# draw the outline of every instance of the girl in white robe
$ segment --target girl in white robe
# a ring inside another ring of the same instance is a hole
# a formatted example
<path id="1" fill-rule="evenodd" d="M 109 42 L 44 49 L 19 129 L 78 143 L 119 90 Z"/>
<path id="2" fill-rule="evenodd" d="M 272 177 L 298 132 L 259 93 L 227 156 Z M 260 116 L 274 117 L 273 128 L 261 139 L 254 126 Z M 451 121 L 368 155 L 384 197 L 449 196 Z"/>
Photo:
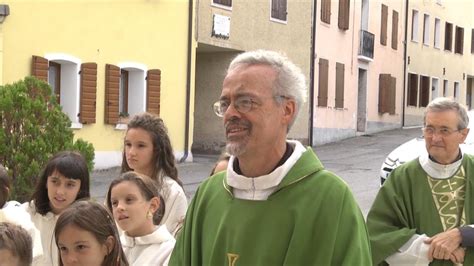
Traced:
<path id="1" fill-rule="evenodd" d="M 141 266 L 144 265 L 167 265 L 176 240 L 173 237 L 164 225 L 160 225 L 161 215 L 160 208 L 164 207 L 160 200 L 160 196 L 157 191 L 155 182 L 150 178 L 134 172 L 125 172 L 120 178 L 113 181 L 110 186 L 107 195 L 107 207 L 112 211 L 115 221 L 123 231 L 121 238 L 122 245 L 127 259 L 131 265 Z"/>
<path id="2" fill-rule="evenodd" d="M 85 159 L 80 153 L 69 151 L 62 151 L 53 156 L 48 162 L 41 174 L 37 183 L 30 202 L 21 205 L 31 215 L 31 220 L 40 233 L 43 253 L 43 260 L 38 262 L 34 260 L 33 265 L 48 265 L 57 266 L 59 261 L 58 254 L 58 250 L 55 244 L 53 233 L 54 228 L 59 215 L 70 205 L 77 200 L 90 197 L 89 184 L 89 173 Z"/>
<path id="3" fill-rule="evenodd" d="M 162 197 L 166 206 L 160 224 L 166 225 L 168 230 L 174 237 L 180 228 L 184 219 L 188 205 L 186 196 L 183 189 L 181 180 L 179 179 L 177 169 L 175 165 L 176 161 L 166 127 L 162 119 L 154 114 L 147 113 L 143 113 L 134 116 L 128 123 L 128 128 L 124 140 L 124 146 L 121 172 L 133 171 L 149 177 L 157 183 L 158 192 Z"/>

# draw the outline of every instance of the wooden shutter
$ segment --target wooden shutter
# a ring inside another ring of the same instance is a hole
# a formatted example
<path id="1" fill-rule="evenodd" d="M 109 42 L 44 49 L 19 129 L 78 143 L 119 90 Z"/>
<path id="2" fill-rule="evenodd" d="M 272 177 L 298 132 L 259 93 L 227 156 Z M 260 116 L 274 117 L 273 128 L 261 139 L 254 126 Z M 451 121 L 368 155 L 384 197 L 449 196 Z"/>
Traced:
<path id="1" fill-rule="evenodd" d="M 452 24 L 447 22 L 446 21 L 445 28 L 445 50 L 451 51 L 452 49 Z"/>
<path id="2" fill-rule="evenodd" d="M 419 106 L 421 107 L 425 107 L 427 106 L 429 102 L 430 82 L 430 78 L 426 76 L 420 76 L 420 93 Z"/>
<path id="3" fill-rule="evenodd" d="M 119 114 L 119 95 L 120 73 L 120 68 L 114 65 L 106 64 L 106 71 L 105 94 L 105 124 L 115 124 L 118 122 Z"/>
<path id="4" fill-rule="evenodd" d="M 462 54 L 463 54 L 463 47 L 464 33 L 464 29 L 460 27 L 456 26 L 455 37 L 455 53 Z"/>
<path id="5" fill-rule="evenodd" d="M 398 19 L 399 19 L 397 11 L 393 10 L 392 15 L 392 32 L 391 47 L 395 50 L 397 50 L 398 46 Z"/>
<path id="6" fill-rule="evenodd" d="M 338 108 L 344 108 L 344 64 L 340 63 L 336 63 L 336 92 L 335 107 Z"/>
<path id="7" fill-rule="evenodd" d="M 394 115 L 396 110 L 396 78 L 394 77 L 390 77 L 390 97 L 389 106 L 389 110 L 388 110 L 391 115 Z"/>
<path id="8" fill-rule="evenodd" d="M 331 1 L 329 0 L 322 0 L 321 3 L 321 21 L 325 22 L 326 23 L 330 24 L 331 8 Z"/>
<path id="9" fill-rule="evenodd" d="M 378 112 L 382 114 L 388 112 L 389 110 L 389 100 L 390 94 L 389 90 L 390 86 L 390 74 L 380 74 L 379 77 L 379 91 L 378 108 Z"/>
<path id="10" fill-rule="evenodd" d="M 339 4 L 338 25 L 339 29 L 346 30 L 349 28 L 349 19 L 350 1 L 348 0 L 339 0 Z"/>
<path id="11" fill-rule="evenodd" d="M 408 83 L 408 93 L 407 105 L 410 106 L 417 106 L 418 86 L 418 75 L 414 74 L 409 74 Z"/>
<path id="12" fill-rule="evenodd" d="M 48 82 L 48 77 L 49 61 L 45 58 L 38 56 L 33 56 L 32 59 L 32 76 L 34 76 L 37 78 L 46 82 Z"/>
<path id="13" fill-rule="evenodd" d="M 381 29 L 380 38 L 380 42 L 382 45 L 386 45 L 387 43 L 387 32 L 388 14 L 388 8 L 386 5 L 382 4 L 381 13 Z"/>
<path id="14" fill-rule="evenodd" d="M 96 100 L 97 78 L 97 63 L 85 63 L 81 65 L 80 76 L 80 108 L 79 121 L 85 124 L 96 123 Z"/>
<path id="15" fill-rule="evenodd" d="M 318 92 L 318 106 L 325 107 L 327 107 L 328 97 L 328 60 L 320 58 L 319 61 L 319 71 Z"/>
<path id="16" fill-rule="evenodd" d="M 471 31 L 471 53 L 474 54 L 474 27 Z"/>
<path id="17" fill-rule="evenodd" d="M 147 112 L 153 113 L 157 115 L 161 114 L 160 113 L 160 101 L 161 79 L 161 71 L 158 69 L 147 70 L 147 98 L 146 96 L 147 103 L 146 108 Z"/>
<path id="18" fill-rule="evenodd" d="M 471 54 L 474 54 L 474 29 L 472 29 L 471 32 Z"/>

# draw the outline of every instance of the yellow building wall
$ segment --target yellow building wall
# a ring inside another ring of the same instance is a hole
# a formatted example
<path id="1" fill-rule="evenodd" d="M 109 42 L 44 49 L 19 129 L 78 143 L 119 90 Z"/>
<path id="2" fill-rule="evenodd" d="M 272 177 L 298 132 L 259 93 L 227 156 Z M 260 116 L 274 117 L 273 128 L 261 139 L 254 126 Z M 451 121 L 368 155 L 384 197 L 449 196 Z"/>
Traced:
<path id="1" fill-rule="evenodd" d="M 118 156 L 123 147 L 124 130 L 118 130 L 112 125 L 104 125 L 105 71 L 105 64 L 118 65 L 125 62 L 131 62 L 144 65 L 148 69 L 161 69 L 161 107 L 160 114 L 168 128 L 175 154 L 183 154 L 185 123 L 188 27 L 188 1 L 180 0 L 158 0 L 140 1 L 136 0 L 108 1 L 75 0 L 51 1 L 32 1 L 12 0 L 7 3 L 10 7 L 10 14 L 0 28 L 3 39 L 3 65 L 2 69 L 3 80 L 2 84 L 13 83 L 31 74 L 31 61 L 32 55 L 44 56 L 51 53 L 61 53 L 80 59 L 81 63 L 96 62 L 98 67 L 97 76 L 96 123 L 75 130 L 75 137 L 84 139 L 92 143 L 97 153 L 109 154 L 110 152 Z"/>

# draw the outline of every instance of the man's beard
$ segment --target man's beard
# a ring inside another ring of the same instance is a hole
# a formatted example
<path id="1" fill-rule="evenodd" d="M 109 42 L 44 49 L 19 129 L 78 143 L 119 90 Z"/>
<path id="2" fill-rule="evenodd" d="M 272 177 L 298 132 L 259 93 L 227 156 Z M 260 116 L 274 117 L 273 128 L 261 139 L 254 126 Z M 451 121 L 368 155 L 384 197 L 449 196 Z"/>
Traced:
<path id="1" fill-rule="evenodd" d="M 232 140 L 227 140 L 226 148 L 226 152 L 232 155 L 237 157 L 245 152 L 246 152 L 248 143 L 252 128 L 252 124 L 248 121 L 235 118 L 226 123 L 225 126 L 226 128 L 231 125 L 240 125 L 247 129 L 247 135 L 240 137 L 237 139 L 233 138 Z"/>

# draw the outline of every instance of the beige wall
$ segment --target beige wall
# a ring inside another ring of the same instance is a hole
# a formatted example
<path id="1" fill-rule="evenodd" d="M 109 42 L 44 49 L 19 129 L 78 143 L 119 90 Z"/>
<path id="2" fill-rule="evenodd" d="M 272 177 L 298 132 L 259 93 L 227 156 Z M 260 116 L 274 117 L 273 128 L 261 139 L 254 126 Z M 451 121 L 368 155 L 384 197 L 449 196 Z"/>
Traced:
<path id="1" fill-rule="evenodd" d="M 270 1 L 257 1 L 233 0 L 231 9 L 219 7 L 211 4 L 212 0 L 198 1 L 196 9 L 196 38 L 198 43 L 196 68 L 196 78 L 195 121 L 193 147 L 198 152 L 218 152 L 224 144 L 224 138 L 221 120 L 215 117 L 209 104 L 214 102 L 219 95 L 226 68 L 234 56 L 239 52 L 258 49 L 266 49 L 284 52 L 294 63 L 301 67 L 309 84 L 311 32 L 311 10 L 312 6 L 310 0 L 288 0 L 288 20 L 284 23 L 270 19 Z M 298 118 L 288 137 L 299 139 L 307 143 L 308 135 L 308 108 L 306 103 L 302 108 Z M 213 21 L 213 14 L 218 14 L 230 17 L 230 35 L 228 39 L 218 38 L 211 36 Z M 212 87 L 207 86 L 212 83 Z"/>
<path id="2" fill-rule="evenodd" d="M 407 67 L 407 72 L 411 73 L 430 77 L 430 89 L 432 78 L 439 78 L 438 86 L 439 96 L 442 96 L 443 88 L 443 80 L 448 80 L 449 86 L 447 96 L 453 97 L 454 91 L 454 82 L 459 82 L 460 89 L 459 102 L 465 104 L 466 100 L 467 76 L 474 76 L 474 57 L 471 51 L 471 34 L 474 27 L 474 2 L 470 0 L 451 0 L 453 1 L 442 0 L 440 5 L 437 0 L 424 1 L 410 1 L 408 23 L 408 49 L 407 54 L 410 59 L 410 62 Z M 409 106 L 406 109 L 406 116 L 405 120 L 407 125 L 421 125 L 424 108 L 419 106 L 415 107 Z M 464 29 L 464 42 L 463 55 L 454 53 L 455 27 L 458 26 Z M 452 51 L 445 51 L 444 47 L 445 37 L 445 22 L 452 23 L 453 27 L 452 46 Z M 412 10 L 418 10 L 418 38 L 416 42 L 411 39 L 412 29 Z M 434 48 L 434 24 L 435 18 L 440 18 L 440 48 Z M 424 14 L 429 14 L 429 40 L 428 44 L 423 44 L 423 28 Z M 430 90 L 430 100 L 433 97 Z"/>

